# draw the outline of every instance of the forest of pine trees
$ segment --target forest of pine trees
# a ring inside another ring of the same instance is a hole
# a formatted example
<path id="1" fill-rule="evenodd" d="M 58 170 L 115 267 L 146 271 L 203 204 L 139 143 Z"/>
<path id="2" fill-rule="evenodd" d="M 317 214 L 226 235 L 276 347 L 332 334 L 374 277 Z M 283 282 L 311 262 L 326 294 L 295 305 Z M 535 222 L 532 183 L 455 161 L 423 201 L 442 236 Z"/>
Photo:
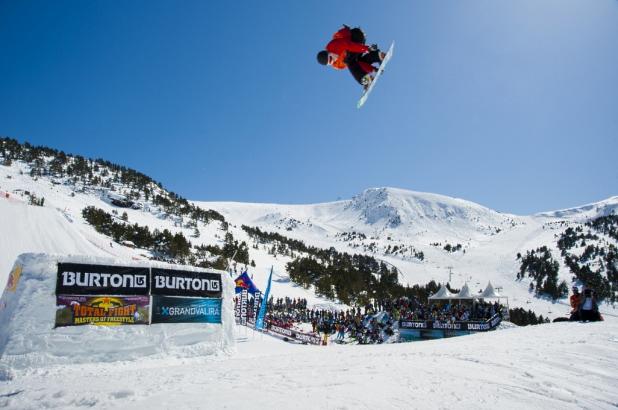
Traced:
<path id="1" fill-rule="evenodd" d="M 115 242 L 131 241 L 139 248 L 150 250 L 161 258 L 166 259 L 177 260 L 183 262 L 187 259 L 191 252 L 191 244 L 182 233 L 173 234 L 167 229 L 160 231 L 155 229 L 152 233 L 148 227 L 135 224 L 132 225 L 123 221 L 116 221 L 112 215 L 100 209 L 90 206 L 82 209 L 82 214 L 85 220 L 94 227 L 96 231 L 111 237 Z"/>
<path id="2" fill-rule="evenodd" d="M 530 310 L 526 310 L 522 308 L 515 308 L 513 309 L 509 309 L 509 313 L 510 321 L 515 324 L 519 326 L 535 325 L 538 324 L 549 323 L 549 319 L 545 318 L 541 315 L 537 317 L 535 313 Z"/>
<path id="3" fill-rule="evenodd" d="M 440 286 L 433 282 L 423 286 L 404 287 L 398 283 L 398 272 L 396 268 L 388 265 L 370 256 L 356 254 L 352 255 L 336 251 L 335 248 L 324 249 L 308 246 L 301 241 L 285 237 L 277 233 L 265 232 L 256 227 L 250 227 L 243 225 L 242 229 L 259 244 L 266 244 L 281 253 L 290 254 L 296 253 L 300 254 L 285 266 L 291 278 L 295 283 L 306 288 L 313 286 L 317 294 L 332 299 L 337 299 L 347 304 L 356 305 L 362 305 L 375 298 L 394 298 L 402 296 L 415 296 L 425 300 L 431 294 L 436 292 Z"/>
<path id="4" fill-rule="evenodd" d="M 235 240 L 231 233 L 227 232 L 223 247 L 212 245 L 199 246 L 194 248 L 182 233 L 172 234 L 167 228 L 160 232 L 157 228 L 152 233 L 147 226 L 141 226 L 137 224 L 130 224 L 123 218 L 117 218 L 101 209 L 90 206 L 82 209 L 82 214 L 85 220 L 94 227 L 96 231 L 108 236 L 117 242 L 130 241 L 134 243 L 136 247 L 151 251 L 157 258 L 175 262 L 186 263 L 197 266 L 211 268 L 226 269 L 229 261 L 234 257 L 233 261 L 249 265 L 249 255 L 247 243 Z M 217 257 L 213 262 L 212 256 Z"/>
<path id="5" fill-rule="evenodd" d="M 584 233 L 584 228 L 580 226 L 573 228 L 569 227 L 561 234 L 557 244 L 565 264 L 573 274 L 575 278 L 588 287 L 594 289 L 599 300 L 607 299 L 612 302 L 616 302 L 618 298 L 616 294 L 618 290 L 618 249 L 614 243 L 606 243 L 597 234 L 604 234 L 614 240 L 618 241 L 618 216 L 613 214 L 593 219 L 584 225 L 590 230 Z M 579 256 L 573 252 L 573 248 L 585 248 Z"/>
<path id="6" fill-rule="evenodd" d="M 618 216 L 612 214 L 592 219 L 582 226 L 569 227 L 560 234 L 557 241 L 557 245 L 565 264 L 573 275 L 573 282 L 578 281 L 585 286 L 594 290 L 599 300 L 607 300 L 613 303 L 618 300 L 618 247 L 611 241 L 618 241 Z M 568 287 L 565 281 L 558 283 L 559 262 L 553 259 L 551 251 L 545 246 L 528 252 L 524 256 L 518 253 L 517 258 L 521 260 L 520 270 L 517 274 L 517 280 L 527 277 L 532 277 L 531 290 L 535 290 L 537 294 L 546 294 L 555 299 L 566 296 L 568 292 Z M 609 239 L 601 237 L 600 235 L 607 235 Z"/>
<path id="7" fill-rule="evenodd" d="M 205 210 L 189 203 L 186 199 L 172 192 L 163 189 L 162 185 L 141 172 L 100 159 L 93 160 L 77 155 L 72 155 L 47 147 L 33 146 L 28 143 L 21 144 L 16 140 L 8 138 L 0 138 L 0 155 L 3 159 L 4 164 L 8 165 L 17 160 L 22 161 L 30 165 L 30 176 L 46 176 L 65 179 L 74 185 L 79 184 L 85 187 L 98 187 L 113 189 L 116 184 L 126 187 L 128 199 L 150 201 L 155 205 L 159 206 L 168 214 L 187 218 L 205 223 L 213 221 L 225 222 L 224 216 L 213 210 Z"/>
<path id="8" fill-rule="evenodd" d="M 527 276 L 534 280 L 534 288 L 537 294 L 546 294 L 551 296 L 554 300 L 568 295 L 568 286 L 565 281 L 558 282 L 559 263 L 554 260 L 549 249 L 545 245 L 535 250 L 528 251 L 525 256 L 518 255 L 521 259 L 521 263 L 520 270 L 517 275 L 517 279 L 521 280 Z"/>

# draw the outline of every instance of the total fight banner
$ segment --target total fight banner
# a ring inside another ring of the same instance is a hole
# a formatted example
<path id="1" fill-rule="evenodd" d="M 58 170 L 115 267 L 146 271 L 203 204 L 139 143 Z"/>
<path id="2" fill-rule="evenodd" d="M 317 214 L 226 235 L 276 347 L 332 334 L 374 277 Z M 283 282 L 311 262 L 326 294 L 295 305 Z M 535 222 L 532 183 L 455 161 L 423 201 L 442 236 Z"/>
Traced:
<path id="1" fill-rule="evenodd" d="M 150 287 L 150 275 L 149 268 L 112 266 L 69 263 L 58 263 L 58 268 L 56 290 L 56 295 L 149 295 Z"/>
<path id="2" fill-rule="evenodd" d="M 196 272 L 156 268 L 152 268 L 152 286 L 151 291 L 152 295 L 179 296 L 206 298 L 220 298 L 222 295 L 222 281 L 220 273 L 208 272 Z"/>
<path id="3" fill-rule="evenodd" d="M 209 298 L 190 298 L 176 297 L 153 295 L 152 318 L 152 323 L 214 323 L 221 324 L 221 312 L 222 300 Z"/>
<path id="4" fill-rule="evenodd" d="M 55 327 L 86 325 L 90 324 L 107 326 L 124 325 L 149 324 L 150 296 L 95 296 L 73 295 L 56 295 L 56 318 Z"/>
<path id="5" fill-rule="evenodd" d="M 400 320 L 399 327 L 402 329 L 416 329 L 420 330 L 429 329 L 454 330 L 471 331 L 487 331 L 493 329 L 501 323 L 501 317 L 496 314 L 491 318 L 483 322 L 478 321 L 460 322 L 425 321 Z"/>

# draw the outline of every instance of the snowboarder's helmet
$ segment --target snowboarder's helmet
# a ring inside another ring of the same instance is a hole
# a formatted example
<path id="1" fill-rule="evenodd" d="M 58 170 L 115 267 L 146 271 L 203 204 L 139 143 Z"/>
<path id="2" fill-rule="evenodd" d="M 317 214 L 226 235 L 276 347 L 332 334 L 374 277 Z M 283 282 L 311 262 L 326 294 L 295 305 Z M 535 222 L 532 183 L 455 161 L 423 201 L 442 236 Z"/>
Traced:
<path id="1" fill-rule="evenodd" d="M 317 55 L 317 61 L 322 65 L 327 65 L 328 61 L 328 52 L 325 50 L 321 50 Z"/>

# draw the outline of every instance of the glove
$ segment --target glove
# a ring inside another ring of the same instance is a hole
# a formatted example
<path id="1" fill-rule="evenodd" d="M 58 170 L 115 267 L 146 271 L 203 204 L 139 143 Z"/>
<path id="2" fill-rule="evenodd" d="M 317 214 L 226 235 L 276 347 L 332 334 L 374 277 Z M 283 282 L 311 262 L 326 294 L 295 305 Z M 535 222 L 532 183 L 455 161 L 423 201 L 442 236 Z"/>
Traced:
<path id="1" fill-rule="evenodd" d="M 375 51 L 379 49 L 378 48 L 377 44 L 373 44 L 369 46 L 369 50 L 371 51 Z"/>

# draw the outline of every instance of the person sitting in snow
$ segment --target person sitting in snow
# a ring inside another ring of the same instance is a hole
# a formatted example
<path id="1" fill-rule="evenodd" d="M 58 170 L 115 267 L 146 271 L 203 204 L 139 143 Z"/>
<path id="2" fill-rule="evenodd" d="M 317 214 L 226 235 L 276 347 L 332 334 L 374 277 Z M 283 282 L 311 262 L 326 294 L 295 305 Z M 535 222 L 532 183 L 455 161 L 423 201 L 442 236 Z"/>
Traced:
<path id="1" fill-rule="evenodd" d="M 585 321 L 598 321 L 603 320 L 600 314 L 597 302 L 596 297 L 592 289 L 586 288 L 579 307 L 580 320 Z"/>
<path id="2" fill-rule="evenodd" d="M 572 290 L 573 292 L 569 299 L 571 308 L 572 308 L 571 313 L 569 320 L 576 321 L 580 320 L 579 307 L 580 309 L 581 299 L 582 295 L 580 294 L 577 286 L 573 286 Z"/>

